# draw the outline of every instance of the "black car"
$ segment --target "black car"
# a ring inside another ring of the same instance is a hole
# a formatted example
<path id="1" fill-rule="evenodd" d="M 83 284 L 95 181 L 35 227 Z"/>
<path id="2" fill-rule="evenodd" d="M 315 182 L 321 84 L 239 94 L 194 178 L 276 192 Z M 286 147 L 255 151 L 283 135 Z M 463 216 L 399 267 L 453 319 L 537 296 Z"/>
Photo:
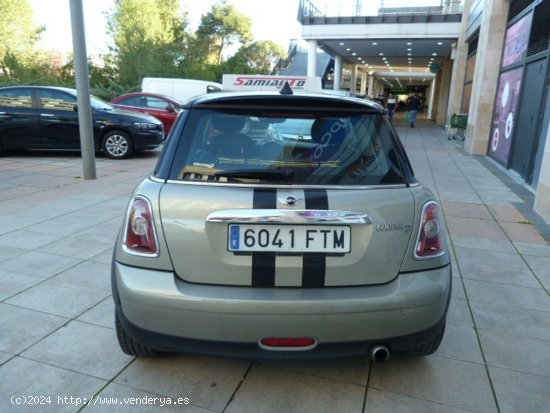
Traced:
<path id="1" fill-rule="evenodd" d="M 12 149 L 80 149 L 79 125 L 78 120 L 77 93 L 75 89 L 54 87 L 30 86 L 0 87 L 0 151 Z M 115 159 L 129 158 L 136 150 L 154 149 L 162 143 L 164 136 L 162 122 L 151 116 L 117 109 L 105 102 L 92 96 L 91 100 L 95 148 L 102 151 L 109 157 Z"/>

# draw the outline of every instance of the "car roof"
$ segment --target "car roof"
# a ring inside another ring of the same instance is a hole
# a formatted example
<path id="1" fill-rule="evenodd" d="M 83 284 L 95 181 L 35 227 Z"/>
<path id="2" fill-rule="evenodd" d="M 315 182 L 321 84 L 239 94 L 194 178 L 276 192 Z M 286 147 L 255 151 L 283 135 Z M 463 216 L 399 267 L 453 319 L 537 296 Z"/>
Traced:
<path id="1" fill-rule="evenodd" d="M 39 89 L 43 89 L 56 90 L 71 93 L 76 94 L 76 89 L 72 88 L 53 86 L 47 86 L 25 85 L 15 85 L 17 86 L 12 86 L 4 87 L 0 88 L 1 89 L 17 89 L 22 88 Z"/>
<path id="2" fill-rule="evenodd" d="M 363 99 L 330 95 L 305 93 L 298 93 L 290 95 L 273 92 L 249 92 L 245 93 L 237 92 L 216 92 L 189 99 L 184 106 L 190 108 L 231 108 L 240 107 L 245 108 L 278 107 L 283 107 L 288 110 L 297 109 L 315 109 L 348 110 L 365 112 L 384 113 L 384 109 L 376 103 Z"/>
<path id="3" fill-rule="evenodd" d="M 112 100 L 118 100 L 122 98 L 138 96 L 146 96 L 162 98 L 169 101 L 170 101 L 174 102 L 180 104 L 184 103 L 180 100 L 167 95 L 157 93 L 149 92 L 132 92 L 124 94 L 123 94 L 116 97 Z"/>

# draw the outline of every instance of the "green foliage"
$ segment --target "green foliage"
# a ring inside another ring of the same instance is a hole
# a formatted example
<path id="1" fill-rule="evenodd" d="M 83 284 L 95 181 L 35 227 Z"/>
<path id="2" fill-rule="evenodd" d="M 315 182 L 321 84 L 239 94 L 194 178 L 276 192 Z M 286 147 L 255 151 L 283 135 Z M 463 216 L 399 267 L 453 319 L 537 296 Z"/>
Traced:
<path id="1" fill-rule="evenodd" d="M 108 16 L 108 29 L 115 43 L 112 53 L 114 64 L 118 70 L 118 83 L 131 87 L 139 85 L 143 77 L 150 76 L 170 77 L 178 74 L 178 61 L 184 49 L 187 38 L 187 34 L 185 30 L 187 26 L 187 16 L 178 12 L 179 6 L 179 0 L 115 0 L 115 11 Z"/>
<path id="2" fill-rule="evenodd" d="M 194 44 L 195 48 L 205 60 L 207 64 L 216 64 L 220 65 L 223 61 L 224 52 L 226 52 L 227 48 L 238 42 L 245 45 L 252 41 L 252 22 L 251 18 L 241 13 L 232 5 L 227 4 L 226 0 L 221 0 L 220 3 L 214 5 L 211 11 L 202 16 L 201 23 L 196 33 Z"/>
<path id="3" fill-rule="evenodd" d="M 268 41 L 252 42 L 251 19 L 223 0 L 213 5 L 210 11 L 203 16 L 199 27 L 195 33 L 188 31 L 188 15 L 180 11 L 182 0 L 115 0 L 113 10 L 107 14 L 108 31 L 113 41 L 113 47 L 100 64 L 89 61 L 90 85 L 93 94 L 107 100 L 124 93 L 138 90 L 143 77 L 174 77 L 221 81 L 223 73 L 268 73 L 278 56 L 284 56 L 284 50 L 274 42 Z M 59 53 L 38 51 L 35 46 L 45 28 L 33 25 L 32 10 L 27 0 L 0 0 L 0 85 L 30 84 L 75 87 L 74 64 L 72 56 L 67 57 Z M 230 55 L 238 47 L 237 53 Z"/>
<path id="4" fill-rule="evenodd" d="M 0 39 L 2 39 L 0 43 L 0 58 L 3 58 L 8 51 L 17 55 L 29 53 L 39 38 L 45 28 L 34 25 L 32 17 L 33 15 L 32 9 L 27 0 L 0 0 Z"/>
<path id="5" fill-rule="evenodd" d="M 241 47 L 234 56 L 229 59 L 226 64 L 226 73 L 268 74 L 276 62 L 278 58 L 283 58 L 286 54 L 283 48 L 279 45 L 272 41 L 258 41 Z"/>

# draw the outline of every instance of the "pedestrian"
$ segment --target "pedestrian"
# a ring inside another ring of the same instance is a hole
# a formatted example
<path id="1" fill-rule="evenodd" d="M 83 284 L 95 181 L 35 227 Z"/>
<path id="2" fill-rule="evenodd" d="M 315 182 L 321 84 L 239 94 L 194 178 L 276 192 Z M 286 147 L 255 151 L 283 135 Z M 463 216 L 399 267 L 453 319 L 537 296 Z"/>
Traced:
<path id="1" fill-rule="evenodd" d="M 410 97 L 407 103 L 408 105 L 408 111 L 410 127 L 414 129 L 416 122 L 417 114 L 420 107 L 420 101 L 416 95 L 412 95 L 414 96 Z"/>
<path id="2" fill-rule="evenodd" d="M 397 107 L 397 101 L 396 96 L 390 93 L 386 101 L 386 107 L 389 120 L 392 122 L 393 116 L 395 111 Z"/>

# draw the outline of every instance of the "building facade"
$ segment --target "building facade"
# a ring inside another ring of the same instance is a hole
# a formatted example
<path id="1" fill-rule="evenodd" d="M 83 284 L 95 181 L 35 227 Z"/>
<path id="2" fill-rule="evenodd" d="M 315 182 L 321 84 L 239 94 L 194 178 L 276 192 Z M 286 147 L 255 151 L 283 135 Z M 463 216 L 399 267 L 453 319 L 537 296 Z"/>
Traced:
<path id="1" fill-rule="evenodd" d="M 468 114 L 464 148 L 468 153 L 486 156 L 535 193 L 534 209 L 546 222 L 550 223 L 550 98 L 550 83 L 550 0 L 449 0 L 418 2 L 426 5 L 404 6 L 403 1 L 391 0 L 343 2 L 301 0 L 298 18 L 302 25 L 302 37 L 309 42 L 307 73 L 316 73 L 316 56 L 319 48 L 334 58 L 333 89 L 345 88 L 354 93 L 374 98 L 397 92 L 403 95 L 418 94 L 424 102 L 427 116 L 441 126 L 449 126 L 452 114 Z M 338 10 L 329 9 L 338 2 Z"/>

